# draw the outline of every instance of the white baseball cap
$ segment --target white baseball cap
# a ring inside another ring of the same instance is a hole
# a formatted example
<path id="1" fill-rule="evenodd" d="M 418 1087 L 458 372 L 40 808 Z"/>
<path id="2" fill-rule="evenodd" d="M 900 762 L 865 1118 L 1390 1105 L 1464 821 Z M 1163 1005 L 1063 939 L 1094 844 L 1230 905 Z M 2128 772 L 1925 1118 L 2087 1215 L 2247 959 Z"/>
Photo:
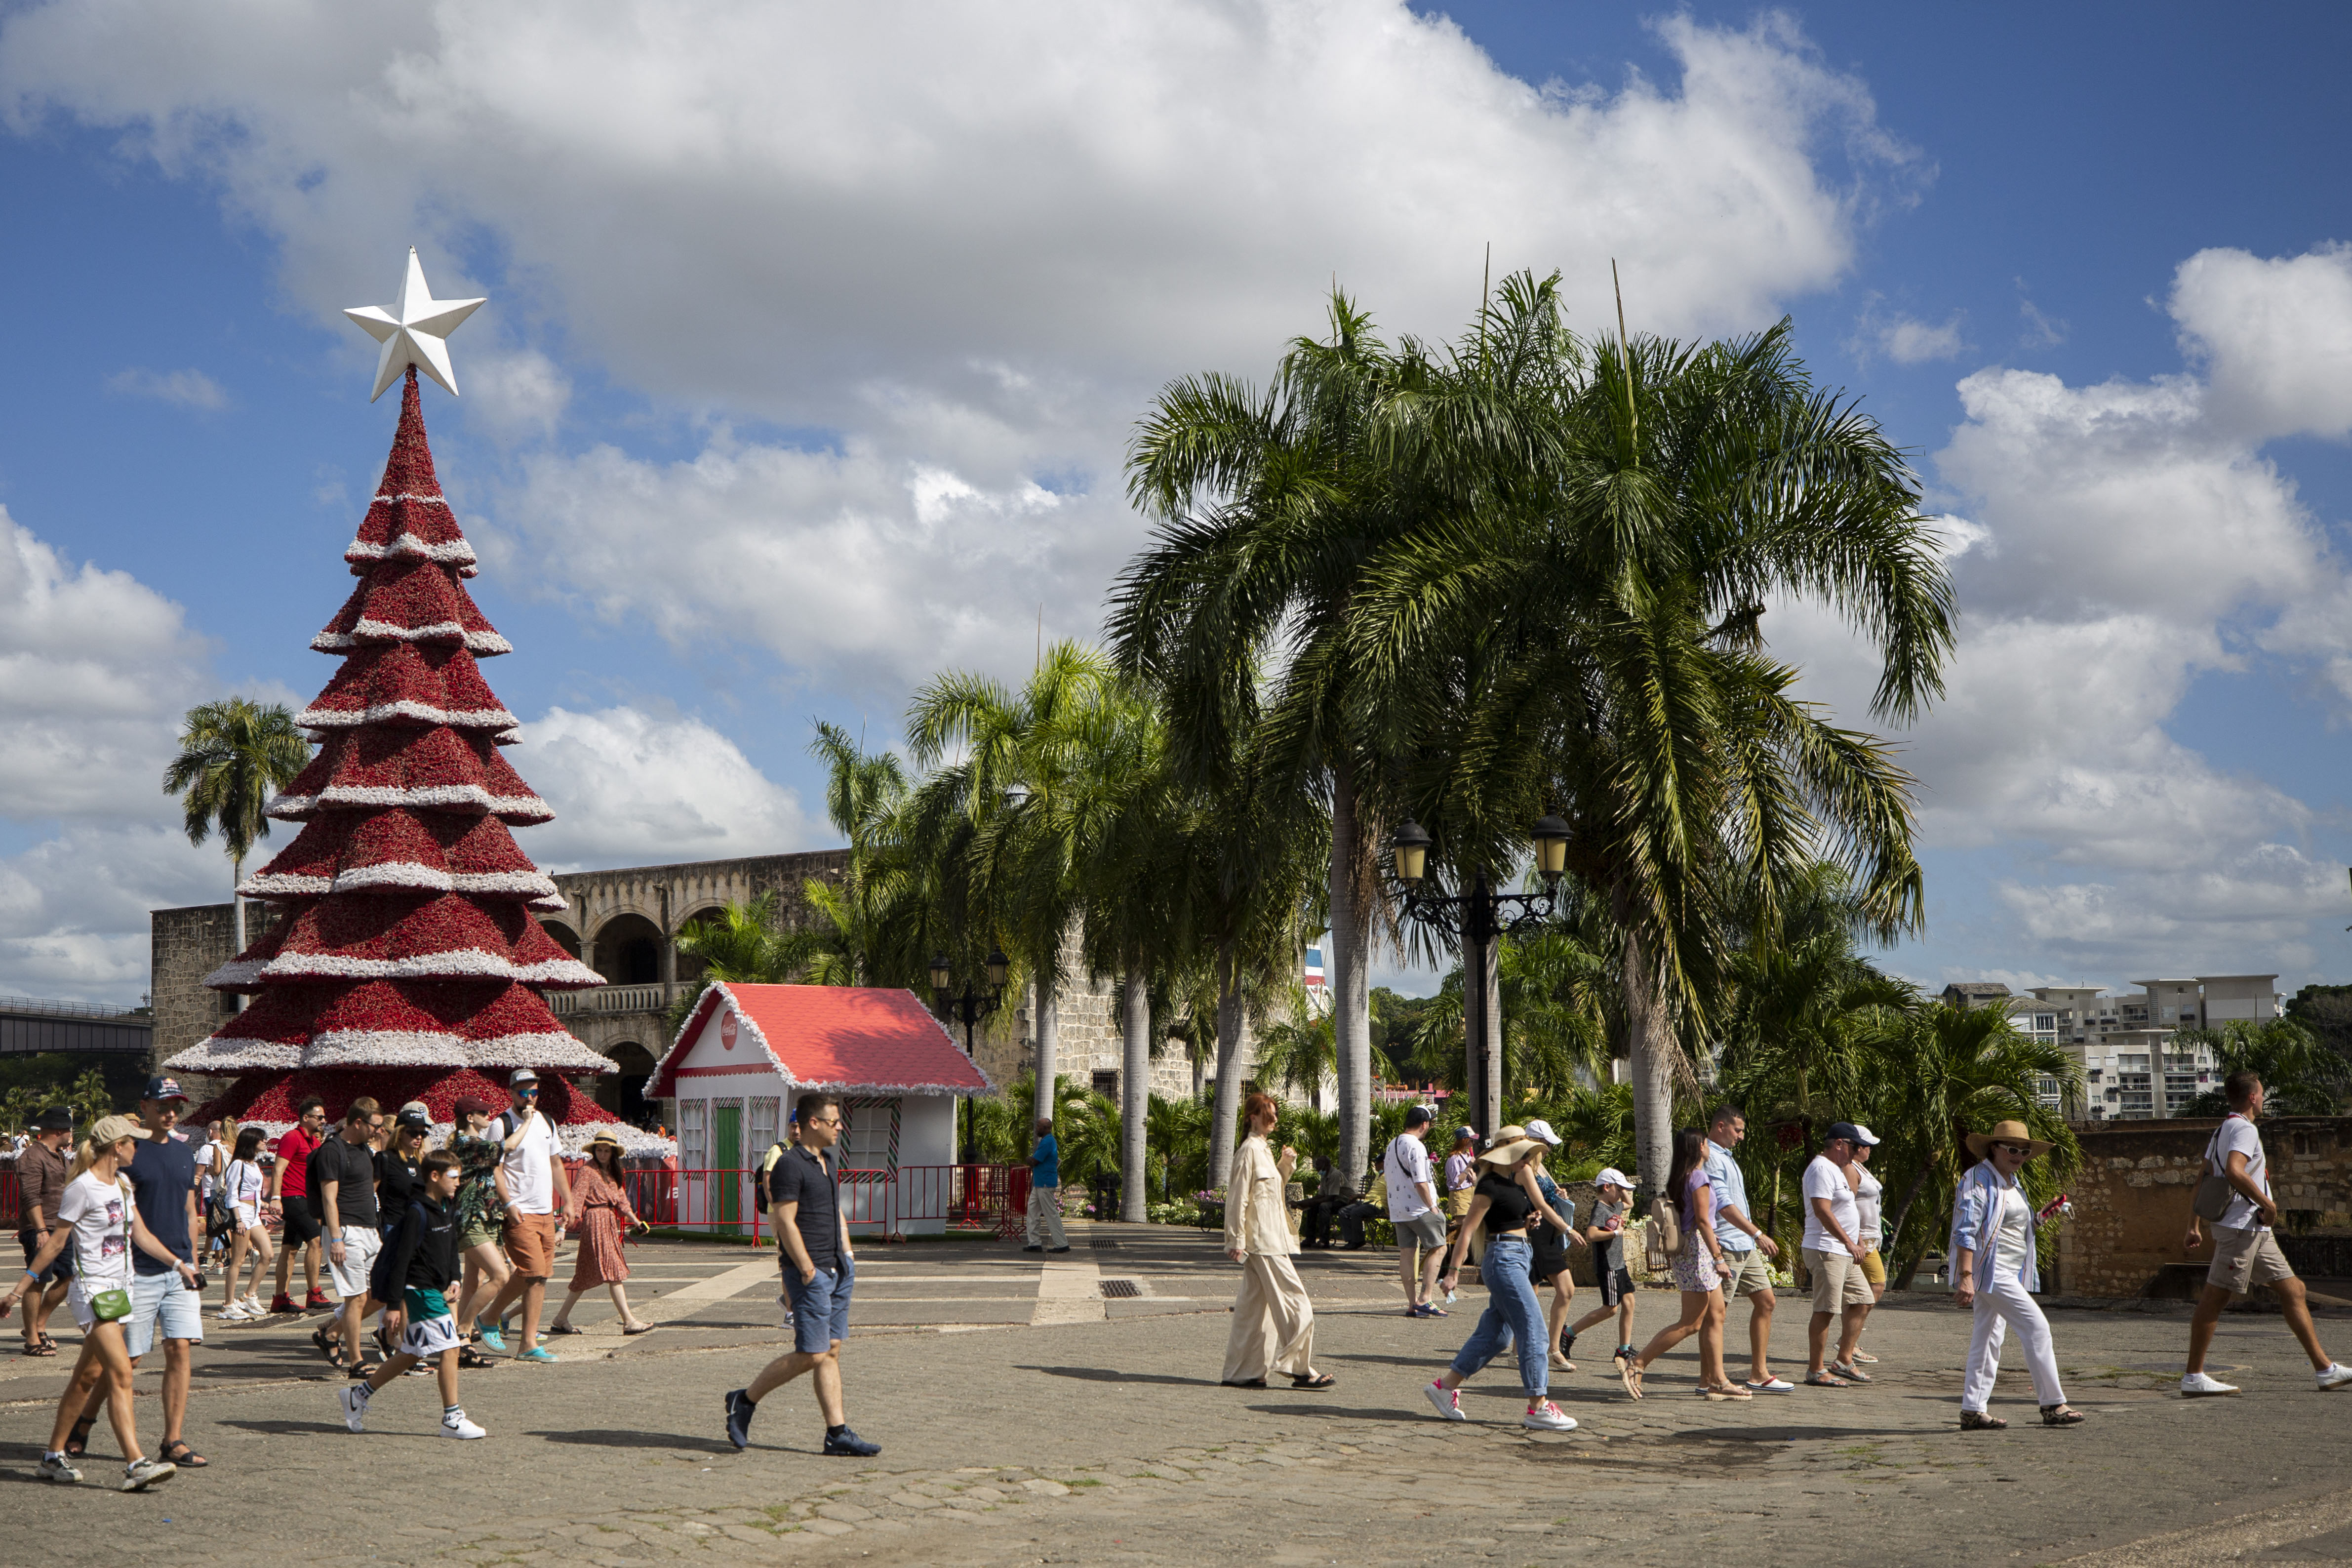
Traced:
<path id="1" fill-rule="evenodd" d="M 1525 1136 L 1554 1148 L 1561 1146 L 1563 1141 L 1550 1127 L 1548 1121 L 1541 1120 L 1534 1120 L 1527 1123 L 1523 1130 Z"/>
<path id="2" fill-rule="evenodd" d="M 1874 1146 L 1881 1142 L 1871 1130 L 1864 1124 L 1853 1124 L 1853 1130 L 1857 1135 L 1855 1141 L 1858 1144 L 1865 1146 Z"/>
<path id="3" fill-rule="evenodd" d="M 1595 1178 L 1596 1185 L 1614 1184 L 1628 1191 L 1633 1190 L 1633 1183 L 1622 1173 L 1613 1168 L 1603 1168 Z"/>

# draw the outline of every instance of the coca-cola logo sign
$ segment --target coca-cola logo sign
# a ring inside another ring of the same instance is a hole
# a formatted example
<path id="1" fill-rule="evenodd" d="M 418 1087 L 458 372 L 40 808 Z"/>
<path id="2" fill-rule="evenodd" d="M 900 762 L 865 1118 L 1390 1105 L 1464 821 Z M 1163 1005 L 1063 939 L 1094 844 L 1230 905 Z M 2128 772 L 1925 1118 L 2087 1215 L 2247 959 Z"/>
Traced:
<path id="1" fill-rule="evenodd" d="M 738 1022 L 735 1015 L 730 1011 L 722 1015 L 719 1028 L 719 1038 L 723 1049 L 731 1051 L 735 1046 L 738 1035 Z"/>

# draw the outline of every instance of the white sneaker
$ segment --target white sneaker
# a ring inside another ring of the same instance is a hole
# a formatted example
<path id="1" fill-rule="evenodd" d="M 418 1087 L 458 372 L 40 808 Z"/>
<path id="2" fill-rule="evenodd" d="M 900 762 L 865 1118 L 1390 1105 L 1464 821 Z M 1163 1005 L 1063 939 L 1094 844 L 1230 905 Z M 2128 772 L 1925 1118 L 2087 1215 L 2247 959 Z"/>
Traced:
<path id="1" fill-rule="evenodd" d="M 257 1295 L 249 1294 L 242 1299 L 241 1304 L 249 1319 L 258 1320 L 271 1315 L 264 1304 Z"/>
<path id="2" fill-rule="evenodd" d="M 2352 1368 L 2339 1363 L 2332 1363 L 2327 1370 L 2315 1375 L 2315 1386 L 2318 1392 L 2326 1392 L 2352 1385 Z"/>
<path id="3" fill-rule="evenodd" d="M 487 1436 L 486 1429 L 469 1420 L 460 1409 L 445 1413 L 440 1427 L 440 1432 L 443 1436 L 462 1440 L 478 1439 Z"/>
<path id="4" fill-rule="evenodd" d="M 1466 1422 L 1466 1416 L 1460 1408 L 1458 1392 L 1445 1388 L 1439 1382 L 1433 1381 L 1423 1390 L 1441 1418 L 1455 1422 Z"/>
<path id="5" fill-rule="evenodd" d="M 1523 1415 L 1522 1426 L 1529 1429 L 1559 1431 L 1574 1430 L 1578 1425 L 1575 1419 L 1568 1415 L 1550 1401 L 1545 1400 L 1529 1408 Z"/>
<path id="6" fill-rule="evenodd" d="M 1763 1394 L 1793 1394 L 1796 1386 L 1784 1379 L 1775 1375 L 1761 1383 L 1748 1381 L 1744 1385 L 1753 1393 Z"/>
<path id="7" fill-rule="evenodd" d="M 177 1473 L 177 1465 L 155 1459 L 142 1458 L 126 1465 L 119 1489 L 127 1492 L 145 1491 L 150 1487 L 169 1479 Z"/>
<path id="8" fill-rule="evenodd" d="M 2183 1397 L 2202 1397 L 2233 1394 L 2241 1391 L 2238 1386 L 2223 1383 L 2200 1371 L 2187 1374 L 2180 1380 L 2179 1392 Z M 2352 1378 L 2352 1372 L 2347 1372 L 2346 1375 Z"/>
<path id="9" fill-rule="evenodd" d="M 217 1321 L 231 1322 L 246 1321 L 249 1315 L 242 1301 L 234 1301 L 221 1308 L 215 1314 Z"/>
<path id="10" fill-rule="evenodd" d="M 362 1382 L 351 1382 L 339 1391 L 337 1396 L 342 1410 L 347 1429 L 355 1434 L 364 1430 L 364 1418 L 370 1395 L 367 1385 Z"/>

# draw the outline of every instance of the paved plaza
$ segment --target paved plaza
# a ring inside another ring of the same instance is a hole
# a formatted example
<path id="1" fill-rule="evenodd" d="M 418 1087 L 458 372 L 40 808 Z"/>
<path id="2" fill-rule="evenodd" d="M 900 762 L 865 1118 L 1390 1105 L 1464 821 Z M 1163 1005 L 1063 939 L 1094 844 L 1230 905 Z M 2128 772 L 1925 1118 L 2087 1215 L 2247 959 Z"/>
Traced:
<path id="1" fill-rule="evenodd" d="M 772 1254 L 687 1243 L 633 1247 L 633 1299 L 661 1331 L 624 1341 L 601 1294 L 575 1316 L 586 1333 L 550 1342 L 563 1364 L 467 1374 L 463 1402 L 492 1436 L 474 1445 L 439 1439 L 432 1383 L 407 1379 L 383 1391 L 361 1436 L 342 1431 L 331 1376 L 291 1321 L 215 1330 L 200 1352 L 187 1436 L 215 1463 L 142 1497 L 38 1484 L 30 1475 L 68 1359 L 0 1363 L 0 1452 L 10 1562 L 114 1563 L 215 1554 L 256 1567 L 321 1560 L 430 1563 L 1884 1563 L 2352 1562 L 2352 1393 L 2320 1396 L 2278 1317 L 2247 1312 L 2224 1320 L 2212 1370 L 2246 1389 L 2240 1398 L 2188 1404 L 2175 1396 L 2187 1311 L 2053 1310 L 2069 1394 L 2093 1419 L 2071 1432 L 2035 1426 L 2031 1387 L 2005 1370 L 1996 1405 L 2011 1431 L 1961 1436 L 1954 1424 L 1967 1319 L 1930 1293 L 1895 1298 L 1874 1318 L 1874 1385 L 1721 1405 L 1694 1397 L 1690 1355 L 1669 1356 L 1639 1405 L 1624 1397 L 1601 1351 L 1553 1385 L 1577 1433 L 1524 1434 L 1515 1374 L 1498 1365 L 1464 1389 L 1469 1425 L 1438 1423 L 1418 1392 L 1465 1336 L 1481 1297 L 1472 1287 L 1447 1321 L 1402 1318 L 1391 1253 L 1305 1254 L 1298 1262 L 1318 1306 L 1318 1362 L 1340 1382 L 1318 1394 L 1217 1386 L 1234 1273 L 1210 1237 L 1162 1227 L 1073 1226 L 1073 1252 L 1045 1259 L 1002 1242 L 864 1247 L 845 1373 L 853 1426 L 885 1447 L 877 1461 L 826 1460 L 804 1384 L 771 1396 L 740 1455 L 723 1440 L 719 1399 L 782 1347 Z M 1800 1370 L 1803 1303 L 1786 1303 L 1776 1339 L 1783 1372 Z M 141 1429 L 152 1451 L 160 1428 L 152 1365 L 139 1377 Z M 94 1482 L 119 1469 L 102 1423 L 85 1468 Z M 2322 1321 L 2339 1359 L 2352 1352 L 2352 1316 Z M 1668 1317 L 1662 1293 L 1643 1297 L 1640 1338 Z"/>

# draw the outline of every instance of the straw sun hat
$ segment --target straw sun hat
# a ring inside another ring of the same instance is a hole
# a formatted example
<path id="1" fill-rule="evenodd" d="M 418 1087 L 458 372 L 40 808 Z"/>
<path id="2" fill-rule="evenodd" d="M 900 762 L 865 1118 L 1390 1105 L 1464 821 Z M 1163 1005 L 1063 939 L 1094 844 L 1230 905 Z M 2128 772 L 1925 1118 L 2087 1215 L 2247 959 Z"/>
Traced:
<path id="1" fill-rule="evenodd" d="M 1516 1165 L 1531 1152 L 1547 1147 L 1542 1142 L 1528 1136 L 1520 1126 L 1509 1125 L 1498 1129 L 1488 1149 L 1478 1156 L 1480 1163 L 1500 1165 Z"/>
<path id="2" fill-rule="evenodd" d="M 1968 1134 L 1966 1142 L 1971 1154 L 1980 1160 L 1987 1157 L 1990 1144 L 1997 1142 L 2024 1143 L 2030 1157 L 2040 1157 L 2054 1146 L 2051 1142 L 2033 1139 L 2024 1122 L 2013 1120 L 2005 1120 L 1996 1123 L 1989 1132 Z"/>

